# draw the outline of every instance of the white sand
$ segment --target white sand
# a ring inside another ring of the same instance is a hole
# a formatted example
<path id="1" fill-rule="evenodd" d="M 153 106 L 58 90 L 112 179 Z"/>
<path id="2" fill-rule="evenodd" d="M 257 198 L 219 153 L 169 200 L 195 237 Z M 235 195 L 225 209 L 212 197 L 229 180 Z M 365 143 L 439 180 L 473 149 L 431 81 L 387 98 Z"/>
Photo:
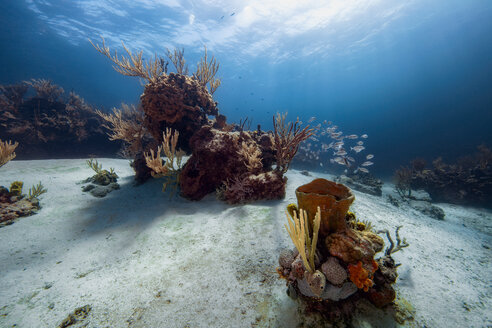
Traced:
<path id="1" fill-rule="evenodd" d="M 23 180 L 26 188 L 41 181 L 49 191 L 41 199 L 42 209 L 34 216 L 19 219 L 12 225 L 0 228 L 0 327 L 55 327 L 76 308 L 88 304 L 92 306 L 91 314 L 83 323 L 90 327 L 296 327 L 298 321 L 297 304 L 285 294 L 285 282 L 278 279 L 275 270 L 280 249 L 293 246 L 283 226 L 286 220 L 283 212 L 286 205 L 295 201 L 294 188 L 313 179 L 294 171 L 288 173 L 287 198 L 282 201 L 261 202 L 242 206 L 230 206 L 210 196 L 199 202 L 192 202 L 179 198 L 169 199 L 168 195 L 161 193 L 161 181 L 155 180 L 138 187 L 133 186 L 133 172 L 126 160 L 98 159 L 104 168 L 115 167 L 122 188 L 99 200 L 81 190 L 81 185 L 75 184 L 93 174 L 82 160 L 13 161 L 0 169 L 0 185 L 9 186 L 13 180 Z M 396 288 L 416 309 L 415 321 L 407 325 L 421 327 L 492 327 L 492 251 L 483 246 L 492 247 L 492 213 L 488 211 L 439 203 L 446 213 L 446 221 L 438 221 L 405 207 L 398 209 L 387 203 L 385 198 L 355 192 L 356 200 L 351 209 L 361 218 L 371 220 L 377 229 L 389 229 L 392 233 L 397 225 L 402 225 L 401 234 L 410 243 L 409 247 L 395 254 L 396 260 L 402 263 Z M 360 326 L 370 327 L 370 320 L 360 319 Z M 390 324 L 373 322 L 372 327 L 395 326 Z M 391 187 L 385 184 L 385 193 L 391 192 Z"/>

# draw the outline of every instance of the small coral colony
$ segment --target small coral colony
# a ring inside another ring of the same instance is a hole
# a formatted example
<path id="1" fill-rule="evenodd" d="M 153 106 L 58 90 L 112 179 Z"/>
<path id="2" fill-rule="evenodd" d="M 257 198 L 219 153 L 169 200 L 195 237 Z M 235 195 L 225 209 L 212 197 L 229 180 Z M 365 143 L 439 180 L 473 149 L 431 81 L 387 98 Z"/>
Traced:
<path id="1" fill-rule="evenodd" d="M 297 151 L 301 160 L 318 158 L 322 152 L 334 151 L 330 162 L 345 166 L 347 175 L 367 174 L 374 155 L 361 155 L 367 135 L 344 135 L 331 122 L 303 127 L 301 121 L 288 122 L 286 113 L 273 116 L 273 131 L 249 130 L 247 120 L 237 124 L 226 122 L 226 117 L 220 114 L 213 95 L 222 82 L 216 76 L 220 65 L 206 50 L 194 73 L 190 73 L 182 50 L 168 51 L 165 58 L 156 56 L 145 62 L 142 52 L 135 54 L 125 47 L 126 55 L 120 56 L 107 47 L 103 39 L 101 45 L 92 43 L 96 50 L 111 60 L 116 71 L 124 75 L 138 77 L 146 81 L 138 106 L 124 106 L 109 113 L 103 113 L 86 104 L 82 98 L 71 92 L 67 100 L 62 100 L 63 89 L 45 80 L 34 80 L 17 85 L 0 87 L 0 104 L 0 139 L 14 139 L 20 143 L 0 140 L 0 167 L 14 158 L 16 147 L 25 152 L 53 149 L 61 143 L 67 148 L 58 151 L 90 148 L 91 139 L 100 136 L 105 129 L 118 148 L 123 145 L 120 155 L 131 159 L 137 184 L 152 178 L 163 179 L 163 189 L 191 200 L 199 200 L 214 191 L 220 199 L 232 204 L 285 198 L 286 174 Z M 409 245 L 395 231 L 396 245 L 388 231 L 374 231 L 369 222 L 359 220 L 348 210 L 354 199 L 351 190 L 344 185 L 322 179 L 317 179 L 296 189 L 297 204 L 288 205 L 286 229 L 295 247 L 281 251 L 277 273 L 287 282 L 288 292 L 309 313 L 317 313 L 330 320 L 350 317 L 360 300 L 365 299 L 378 308 L 394 307 L 395 291 L 392 286 L 397 278 L 397 266 L 391 254 Z M 27 195 L 22 192 L 22 182 L 14 181 L 9 188 L 0 187 L 0 205 L 1 225 L 11 224 L 17 217 L 30 215 L 40 208 L 39 197 L 46 191 L 41 183 L 30 188 Z M 86 162 L 96 174 L 84 181 L 83 191 L 100 198 L 119 187 L 114 169 L 106 170 L 94 159 Z M 384 248 L 383 238 L 377 234 L 385 235 L 390 245 L 380 258 L 374 256 Z M 25 98 L 31 87 L 36 95 Z M 99 154 L 94 148 L 90 154 Z"/>

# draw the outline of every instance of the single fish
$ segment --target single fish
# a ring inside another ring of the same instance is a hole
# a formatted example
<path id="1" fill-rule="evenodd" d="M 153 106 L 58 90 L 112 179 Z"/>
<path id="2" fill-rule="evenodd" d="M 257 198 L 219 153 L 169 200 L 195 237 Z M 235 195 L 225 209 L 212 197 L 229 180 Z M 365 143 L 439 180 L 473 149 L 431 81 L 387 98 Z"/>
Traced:
<path id="1" fill-rule="evenodd" d="M 363 145 L 363 141 L 359 141 L 358 140 L 357 145 L 362 146 Z"/>
<path id="2" fill-rule="evenodd" d="M 375 164 L 373 162 L 369 161 L 365 161 L 365 162 L 360 165 L 363 166 L 369 166 Z"/>
<path id="3" fill-rule="evenodd" d="M 326 151 L 327 150 L 331 147 L 330 146 L 324 143 L 321 145 L 322 150 Z"/>
<path id="4" fill-rule="evenodd" d="M 334 149 L 335 148 L 338 148 L 344 145 L 344 142 L 343 141 L 339 141 L 333 144 Z"/>
<path id="5" fill-rule="evenodd" d="M 322 168 L 323 166 L 323 164 L 321 163 L 319 163 Z"/>
<path id="6" fill-rule="evenodd" d="M 315 138 L 317 137 L 312 136 L 311 139 L 316 142 L 320 141 L 318 140 L 320 139 Z"/>
<path id="7" fill-rule="evenodd" d="M 370 154 L 366 156 L 366 159 L 370 160 L 370 159 L 374 158 L 374 155 L 372 154 Z"/>
<path id="8" fill-rule="evenodd" d="M 347 160 L 348 160 L 352 162 L 355 162 L 355 159 L 352 157 L 348 156 L 347 158 L 346 156 Z"/>
<path id="9" fill-rule="evenodd" d="M 361 138 L 365 138 L 363 139 L 368 138 L 368 135 L 367 134 L 363 134 L 362 136 L 361 134 Z"/>
<path id="10" fill-rule="evenodd" d="M 353 134 L 348 136 L 347 136 L 344 138 L 351 139 L 356 139 L 359 137 L 357 135 Z"/>
<path id="11" fill-rule="evenodd" d="M 306 122 L 309 123 L 310 123 L 314 121 L 315 119 L 316 121 L 316 117 L 312 116 L 314 117 L 312 117 Z"/>
<path id="12" fill-rule="evenodd" d="M 350 147 L 351 149 L 352 150 L 356 152 L 357 153 L 358 153 L 366 148 L 363 146 L 356 146 L 354 147 Z"/>
<path id="13" fill-rule="evenodd" d="M 333 132 L 335 133 L 331 133 L 331 138 L 337 138 L 341 136 L 343 132 L 335 132 L 337 133 Z"/>
<path id="14" fill-rule="evenodd" d="M 347 152 L 343 149 L 341 149 L 336 152 L 332 154 L 338 156 L 343 156 L 347 155 Z"/>
<path id="15" fill-rule="evenodd" d="M 364 172 L 365 173 L 369 173 L 369 170 L 363 167 L 358 167 L 358 171 Z"/>

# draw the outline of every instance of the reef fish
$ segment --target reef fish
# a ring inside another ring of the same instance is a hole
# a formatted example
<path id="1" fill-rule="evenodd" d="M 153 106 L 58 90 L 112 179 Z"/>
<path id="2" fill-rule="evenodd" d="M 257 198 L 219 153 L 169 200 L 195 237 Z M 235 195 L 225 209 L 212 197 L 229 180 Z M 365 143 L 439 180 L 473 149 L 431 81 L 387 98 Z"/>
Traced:
<path id="1" fill-rule="evenodd" d="M 363 146 L 358 145 L 360 146 L 350 147 L 350 148 L 357 153 L 358 153 L 366 148 Z"/>
<path id="2" fill-rule="evenodd" d="M 369 170 L 363 167 L 358 167 L 358 169 L 357 170 L 365 173 L 369 173 Z"/>
<path id="3" fill-rule="evenodd" d="M 362 136 L 361 134 L 361 138 L 365 138 L 363 139 L 368 138 L 368 135 L 367 134 L 363 134 Z"/>
<path id="4" fill-rule="evenodd" d="M 306 122 L 309 123 L 310 123 L 316 120 L 316 117 L 312 116 L 314 117 L 308 118 L 310 119 Z"/>
<path id="5" fill-rule="evenodd" d="M 359 137 L 357 135 L 353 134 L 348 136 L 347 136 L 344 138 L 351 139 L 356 139 Z"/>
<path id="6" fill-rule="evenodd" d="M 365 161 L 365 162 L 360 165 L 363 166 L 369 166 L 375 164 L 373 162 L 369 161 Z"/>
<path id="7" fill-rule="evenodd" d="M 370 154 L 366 156 L 366 159 L 370 160 L 370 159 L 374 158 L 374 155 L 372 154 Z"/>

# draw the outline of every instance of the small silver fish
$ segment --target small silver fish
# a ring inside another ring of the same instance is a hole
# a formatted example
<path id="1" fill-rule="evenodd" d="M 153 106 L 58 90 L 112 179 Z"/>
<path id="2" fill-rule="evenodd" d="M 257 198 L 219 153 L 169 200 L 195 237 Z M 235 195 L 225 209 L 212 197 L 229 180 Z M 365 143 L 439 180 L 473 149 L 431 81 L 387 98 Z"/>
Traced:
<path id="1" fill-rule="evenodd" d="M 322 150 L 326 151 L 327 150 L 331 147 L 330 146 L 324 143 L 321 145 Z"/>
<path id="2" fill-rule="evenodd" d="M 357 153 L 358 153 L 366 148 L 363 146 L 362 146 L 358 145 L 360 146 L 350 147 L 350 149 L 356 152 Z"/>
<path id="3" fill-rule="evenodd" d="M 322 168 L 323 166 L 323 164 L 321 162 L 319 163 Z"/>
<path id="4" fill-rule="evenodd" d="M 367 134 L 363 134 L 362 136 L 361 134 L 361 138 L 365 138 L 363 139 L 368 138 L 368 135 Z"/>
<path id="5" fill-rule="evenodd" d="M 347 160 L 348 160 L 352 162 L 355 162 L 355 159 L 352 157 L 348 156 L 347 158 L 346 156 Z"/>
<path id="6" fill-rule="evenodd" d="M 318 140 L 320 139 L 315 138 L 317 137 L 312 136 L 310 139 L 316 142 L 320 141 Z"/>
<path id="7" fill-rule="evenodd" d="M 370 160 L 370 159 L 374 158 L 374 155 L 372 154 L 370 154 L 366 156 L 366 159 Z"/>
<path id="8" fill-rule="evenodd" d="M 369 166 L 375 164 L 373 162 L 369 161 L 365 161 L 365 162 L 360 165 L 363 166 Z"/>
<path id="9" fill-rule="evenodd" d="M 362 146 L 363 145 L 363 141 L 359 141 L 358 140 L 357 145 Z"/>
<path id="10" fill-rule="evenodd" d="M 364 172 L 365 173 L 369 173 L 369 170 L 363 167 L 358 167 L 358 171 Z"/>
<path id="11" fill-rule="evenodd" d="M 347 136 L 344 138 L 351 139 L 356 139 L 359 137 L 357 135 L 353 134 L 348 136 Z"/>
<path id="12" fill-rule="evenodd" d="M 344 145 L 344 142 L 343 141 L 339 141 L 333 144 L 334 149 L 335 148 L 338 148 Z"/>
<path id="13" fill-rule="evenodd" d="M 316 121 L 316 117 L 312 116 L 314 117 L 312 117 L 306 122 L 309 123 L 310 123 L 314 121 L 315 119 Z"/>
<path id="14" fill-rule="evenodd" d="M 341 149 L 339 150 L 332 155 L 336 155 L 339 156 L 343 156 L 347 155 L 347 153 L 344 149 Z"/>
<path id="15" fill-rule="evenodd" d="M 335 132 L 337 133 L 333 132 L 335 133 L 331 133 L 331 138 L 337 138 L 341 136 L 342 134 L 342 132 Z"/>

